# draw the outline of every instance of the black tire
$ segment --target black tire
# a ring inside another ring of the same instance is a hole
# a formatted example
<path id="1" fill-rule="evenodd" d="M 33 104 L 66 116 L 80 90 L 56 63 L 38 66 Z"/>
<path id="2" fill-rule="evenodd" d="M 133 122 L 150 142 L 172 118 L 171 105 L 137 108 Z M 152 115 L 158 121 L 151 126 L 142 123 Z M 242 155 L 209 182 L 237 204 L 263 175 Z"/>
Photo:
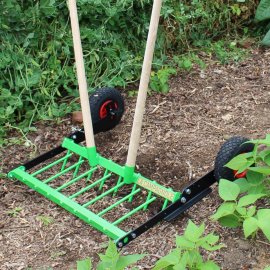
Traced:
<path id="1" fill-rule="evenodd" d="M 244 153 L 250 152 L 254 149 L 254 145 L 250 143 L 248 144 L 242 144 L 245 142 L 249 140 L 250 139 L 243 137 L 237 136 L 229 139 L 223 144 L 219 151 L 215 160 L 214 173 L 214 175 L 217 181 L 218 181 L 223 178 L 229 180 L 233 181 L 236 179 L 233 170 L 223 166 L 226 164 L 233 158 L 239 154 Z"/>
<path id="2" fill-rule="evenodd" d="M 90 97 L 89 99 L 94 132 L 96 134 L 100 132 L 105 132 L 112 129 L 117 125 L 118 125 L 121 119 L 124 112 L 124 100 L 119 91 L 113 88 L 100 88 L 95 91 Z"/>

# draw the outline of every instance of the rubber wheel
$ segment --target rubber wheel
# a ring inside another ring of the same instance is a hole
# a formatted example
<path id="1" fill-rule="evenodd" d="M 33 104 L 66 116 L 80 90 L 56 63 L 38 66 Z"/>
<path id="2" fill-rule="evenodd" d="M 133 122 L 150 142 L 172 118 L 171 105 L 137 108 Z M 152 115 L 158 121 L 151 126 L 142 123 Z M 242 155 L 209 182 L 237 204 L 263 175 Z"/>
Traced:
<path id="1" fill-rule="evenodd" d="M 123 98 L 119 92 L 119 91 L 113 88 L 99 88 L 91 95 L 89 99 L 91 111 L 91 115 L 93 124 L 94 133 L 105 132 L 114 128 L 120 121 L 124 112 L 124 102 Z"/>
<path id="2" fill-rule="evenodd" d="M 237 136 L 229 139 L 223 144 L 219 151 L 215 160 L 214 173 L 214 175 L 217 181 L 218 181 L 223 178 L 229 180 L 233 181 L 236 179 L 234 171 L 224 166 L 226 164 L 233 158 L 239 154 L 244 153 L 250 152 L 253 150 L 254 146 L 253 144 L 242 144 L 245 142 L 249 140 L 250 139 L 243 137 Z"/>

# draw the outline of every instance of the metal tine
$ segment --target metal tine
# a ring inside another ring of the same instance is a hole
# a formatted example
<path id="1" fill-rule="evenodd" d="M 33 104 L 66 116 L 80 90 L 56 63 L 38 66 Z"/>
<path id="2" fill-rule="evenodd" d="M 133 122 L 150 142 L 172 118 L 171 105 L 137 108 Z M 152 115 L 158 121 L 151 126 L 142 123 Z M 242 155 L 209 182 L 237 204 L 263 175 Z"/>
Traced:
<path id="1" fill-rule="evenodd" d="M 133 196 L 139 192 L 140 192 L 140 190 L 142 189 L 138 188 L 132 192 L 116 202 L 108 207 L 97 214 L 98 216 L 102 216 L 103 215 L 114 208 L 115 207 L 122 203 L 123 202 L 129 199 L 131 195 L 132 196 Z"/>
<path id="2" fill-rule="evenodd" d="M 107 195 L 115 191 L 115 189 L 118 189 L 124 185 L 126 184 L 123 182 L 119 184 L 110 189 L 103 193 L 98 196 L 90 201 L 84 204 L 83 207 L 87 207 L 92 204 L 101 199 Z"/>
<path id="3" fill-rule="evenodd" d="M 94 167 L 84 173 L 73 179 L 67 182 L 61 186 L 56 189 L 56 191 L 60 191 L 68 187 L 81 179 L 87 175 L 91 174 L 96 170 L 97 170 L 98 167 Z"/>
<path id="4" fill-rule="evenodd" d="M 152 192 L 150 191 L 149 190 L 148 195 L 146 199 L 146 202 L 150 200 L 152 196 Z M 148 204 L 146 204 L 143 209 L 144 210 L 146 210 L 148 208 Z"/>
<path id="5" fill-rule="evenodd" d="M 101 182 L 99 189 L 100 191 L 102 189 L 104 185 L 107 178 L 105 178 L 104 181 Z M 104 178 L 107 174 L 108 176 L 108 169 L 106 169 L 103 176 Z M 111 175 L 111 174 L 110 173 L 110 175 Z"/>
<path id="6" fill-rule="evenodd" d="M 71 155 L 72 157 L 72 153 L 66 153 L 68 154 L 63 157 L 51 163 L 44 167 L 39 170 L 38 170 L 31 174 L 33 176 L 35 176 L 43 172 L 60 163 L 64 160 L 70 157 Z"/>
<path id="7" fill-rule="evenodd" d="M 149 205 L 151 203 L 156 200 L 156 197 L 152 197 L 150 200 L 145 202 L 125 215 L 120 218 L 112 223 L 114 225 L 116 225 L 120 223 L 131 216 L 132 215 L 134 214 L 145 207 L 145 205 Z"/>
<path id="8" fill-rule="evenodd" d="M 45 180 L 44 183 L 47 183 L 64 174 L 69 171 L 73 169 L 77 166 L 78 166 L 78 163 L 83 163 L 84 161 L 85 160 L 80 160 L 82 161 L 79 161 L 71 166 L 62 171 L 51 177 Z"/>
<path id="9" fill-rule="evenodd" d="M 123 178 L 122 176 L 119 176 L 116 186 L 122 182 Z M 116 190 L 115 188 L 115 192 L 114 190 L 113 196 L 115 196 L 118 191 L 118 187 Z"/>
<path id="10" fill-rule="evenodd" d="M 75 198 L 76 197 L 77 197 L 83 193 L 96 186 L 100 183 L 105 180 L 111 176 L 111 174 L 109 174 L 105 176 L 96 181 L 85 187 L 80 190 L 74 194 L 68 197 L 71 199 Z"/>
<path id="11" fill-rule="evenodd" d="M 79 169 L 82 163 L 78 163 L 78 164 L 75 169 L 73 174 L 73 178 L 77 176 Z M 83 158 L 81 155 L 78 161 L 79 162 L 83 161 L 84 162 Z"/>
<path id="12" fill-rule="evenodd" d="M 137 185 L 135 184 L 134 183 L 131 193 L 135 190 Z M 133 198 L 133 197 L 132 195 L 129 199 L 129 202 L 132 202 Z"/>
<path id="13" fill-rule="evenodd" d="M 69 155 L 71 151 L 69 150 L 68 150 L 62 165 L 61 170 L 62 172 L 65 168 L 69 157 Z"/>

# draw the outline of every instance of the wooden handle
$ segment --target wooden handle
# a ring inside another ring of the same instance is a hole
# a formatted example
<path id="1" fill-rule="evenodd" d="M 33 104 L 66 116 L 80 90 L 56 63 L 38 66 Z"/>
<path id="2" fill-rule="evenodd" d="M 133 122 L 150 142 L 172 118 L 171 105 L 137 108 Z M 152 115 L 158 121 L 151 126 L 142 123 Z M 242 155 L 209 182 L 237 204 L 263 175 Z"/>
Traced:
<path id="1" fill-rule="evenodd" d="M 82 47 L 80 33 L 78 17 L 77 10 L 76 0 L 69 0 L 69 6 L 71 25 L 72 30 L 73 42 L 75 57 L 76 66 L 80 97 L 83 119 L 84 129 L 86 141 L 86 147 L 93 147 L 95 146 L 93 129 L 91 115 L 89 100 L 87 83 L 84 64 Z"/>
<path id="2" fill-rule="evenodd" d="M 151 69 L 154 51 L 157 33 L 160 15 L 160 12 L 162 4 L 162 0 L 154 0 L 151 18 L 146 47 L 143 64 L 138 94 L 135 113 L 131 135 L 126 165 L 131 167 L 135 166 L 137 154 L 138 151 L 141 132 L 146 100 L 149 81 L 150 79 Z"/>

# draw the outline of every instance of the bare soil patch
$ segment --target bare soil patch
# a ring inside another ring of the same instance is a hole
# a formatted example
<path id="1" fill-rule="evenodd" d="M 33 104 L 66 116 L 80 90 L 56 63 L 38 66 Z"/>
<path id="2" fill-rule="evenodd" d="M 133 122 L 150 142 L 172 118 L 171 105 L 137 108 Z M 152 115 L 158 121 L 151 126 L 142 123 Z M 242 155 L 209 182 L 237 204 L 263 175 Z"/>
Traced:
<path id="1" fill-rule="evenodd" d="M 171 92 L 165 95 L 153 93 L 148 99 L 137 165 L 137 170 L 145 176 L 176 190 L 181 190 L 184 186 L 212 169 L 216 153 L 225 139 L 234 135 L 241 135 L 251 138 L 263 137 L 270 132 L 270 51 L 254 50 L 250 58 L 241 63 L 222 66 L 212 61 L 204 71 L 194 70 L 189 73 L 183 73 L 171 80 Z M 97 262 L 97 253 L 103 252 L 108 238 L 19 182 L 4 178 L 0 180 L 0 269 L 75 269 L 76 260 L 91 256 Z M 212 194 L 194 206 L 184 215 L 171 223 L 162 222 L 131 243 L 123 249 L 124 254 L 141 253 L 149 253 L 147 257 L 137 265 L 142 269 L 150 269 L 158 258 L 165 255 L 174 245 L 175 235 L 183 232 L 189 218 L 198 224 L 204 221 L 207 225 L 207 231 L 213 231 L 221 236 L 221 240 L 228 248 L 212 253 L 211 257 L 224 269 L 236 270 L 261 269 L 270 264 L 270 245 L 261 234 L 256 240 L 244 240 L 241 230 L 223 228 L 209 219 L 220 203 L 215 186 Z M 1 161 L 2 171 L 6 172 L 15 166 L 60 144 L 64 136 L 69 134 L 73 125 L 68 117 L 58 124 L 53 123 L 37 124 L 38 131 L 28 136 L 36 148 L 19 145 L 11 145 L 1 150 Z M 121 124 L 113 131 L 96 135 L 96 142 L 98 150 L 103 156 L 111 158 L 120 164 L 125 163 L 136 99 L 125 96 L 126 110 Z M 152 213 L 147 212 L 130 223 L 134 228 Z M 39 220 L 41 216 L 50 217 L 53 221 L 46 226 Z M 16 208 L 21 208 L 16 215 L 9 214 Z"/>

